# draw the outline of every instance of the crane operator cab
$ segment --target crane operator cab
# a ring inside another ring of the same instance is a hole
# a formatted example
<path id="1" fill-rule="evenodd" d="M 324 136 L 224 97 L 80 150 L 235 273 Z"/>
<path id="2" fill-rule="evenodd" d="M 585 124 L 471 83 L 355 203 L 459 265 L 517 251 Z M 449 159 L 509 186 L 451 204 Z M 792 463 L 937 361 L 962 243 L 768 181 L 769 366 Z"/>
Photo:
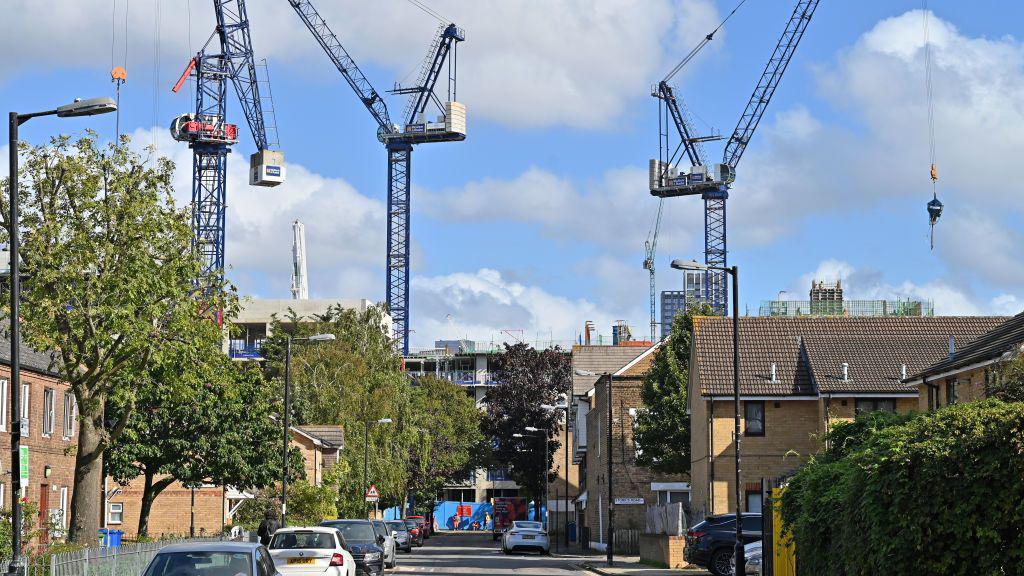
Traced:
<path id="1" fill-rule="evenodd" d="M 652 159 L 649 166 L 649 182 L 652 195 L 663 197 L 702 194 L 708 191 L 715 190 L 730 186 L 735 180 L 736 175 L 735 170 L 731 165 L 722 163 L 693 166 L 687 171 L 680 173 L 676 166 Z"/>

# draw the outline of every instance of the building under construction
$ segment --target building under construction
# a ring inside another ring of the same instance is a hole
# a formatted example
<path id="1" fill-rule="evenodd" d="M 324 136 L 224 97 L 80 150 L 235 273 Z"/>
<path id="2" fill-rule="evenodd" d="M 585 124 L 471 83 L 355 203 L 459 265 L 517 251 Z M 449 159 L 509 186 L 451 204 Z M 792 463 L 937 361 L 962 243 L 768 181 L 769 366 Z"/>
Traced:
<path id="1" fill-rule="evenodd" d="M 908 300 L 844 300 L 841 281 L 829 284 L 822 281 L 812 281 L 808 300 L 770 300 L 761 302 L 758 316 L 786 316 L 790 317 L 809 316 L 894 316 L 909 317 L 934 316 L 934 303 L 929 301 Z"/>

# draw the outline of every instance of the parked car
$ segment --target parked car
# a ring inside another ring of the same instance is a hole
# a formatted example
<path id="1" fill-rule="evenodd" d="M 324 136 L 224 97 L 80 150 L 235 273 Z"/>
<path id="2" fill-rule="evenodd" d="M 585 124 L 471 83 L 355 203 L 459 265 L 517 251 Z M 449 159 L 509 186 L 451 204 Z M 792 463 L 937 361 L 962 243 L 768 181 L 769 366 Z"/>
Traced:
<path id="1" fill-rule="evenodd" d="M 762 550 L 762 540 L 745 545 L 745 574 L 760 575 L 762 570 L 763 551 Z"/>
<path id="2" fill-rule="evenodd" d="M 397 544 L 395 538 L 392 536 L 391 531 L 382 520 L 372 520 L 371 522 L 377 535 L 383 537 L 385 541 L 380 545 L 384 551 L 384 558 L 385 568 L 395 568 L 397 561 Z"/>
<path id="3" fill-rule="evenodd" d="M 382 538 L 377 535 L 370 521 L 365 519 L 348 519 L 344 520 L 331 520 L 322 522 L 321 525 L 333 528 L 340 532 L 356 564 L 356 576 L 380 576 L 384 570 L 384 552 L 381 546 L 384 542 Z"/>
<path id="4" fill-rule="evenodd" d="M 416 520 L 420 524 L 424 539 L 429 539 L 432 534 L 432 527 L 429 521 L 425 516 L 414 515 L 412 516 L 407 516 L 408 519 Z"/>
<path id="5" fill-rule="evenodd" d="M 193 542 L 166 546 L 159 551 L 147 565 L 144 576 L 176 576 L 188 574 L 202 574 L 213 573 L 208 569 L 213 566 L 226 568 L 223 573 L 232 576 L 280 576 L 268 550 L 258 542 Z"/>
<path id="6" fill-rule="evenodd" d="M 412 552 L 413 540 L 408 527 L 403 520 L 386 521 L 386 524 L 395 539 L 397 547 L 404 552 Z"/>
<path id="7" fill-rule="evenodd" d="M 411 519 L 404 519 L 403 521 L 406 525 L 412 538 L 412 544 L 418 547 L 422 547 L 424 543 L 424 536 L 422 526 L 418 521 Z"/>
<path id="8" fill-rule="evenodd" d="M 351 553 L 346 549 L 343 536 L 334 528 L 318 527 L 288 527 L 279 529 L 274 535 L 268 548 L 278 572 L 284 576 L 356 576 L 356 563 Z"/>
<path id="9" fill-rule="evenodd" d="M 534 550 L 546 555 L 550 553 L 550 543 L 547 532 L 544 530 L 541 522 L 527 521 L 515 521 L 504 534 L 502 540 L 502 551 L 506 554 L 521 550 Z"/>
<path id="10" fill-rule="evenodd" d="M 684 557 L 688 562 L 707 569 L 716 576 L 727 576 L 733 561 L 735 540 L 735 514 L 722 514 L 708 517 L 688 530 L 685 537 Z M 762 515 L 758 513 L 747 513 L 742 515 L 742 537 L 745 544 L 762 539 Z"/>

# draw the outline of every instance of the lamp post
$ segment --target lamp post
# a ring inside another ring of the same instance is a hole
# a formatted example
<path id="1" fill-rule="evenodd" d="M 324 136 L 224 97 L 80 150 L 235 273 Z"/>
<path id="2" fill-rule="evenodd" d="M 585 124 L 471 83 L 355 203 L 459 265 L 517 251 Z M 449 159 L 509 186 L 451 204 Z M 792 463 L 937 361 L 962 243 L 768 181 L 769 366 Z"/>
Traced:
<path id="1" fill-rule="evenodd" d="M 739 369 L 740 365 L 739 352 L 739 329 L 738 270 L 737 266 L 727 267 L 714 267 L 694 261 L 672 260 L 671 268 L 680 270 L 701 271 L 714 270 L 728 273 L 732 278 L 733 350 L 733 380 L 734 414 L 735 468 L 735 537 L 734 552 L 735 576 L 743 576 L 745 569 L 744 547 L 742 539 L 742 527 L 741 504 L 742 495 L 741 482 L 741 436 L 740 423 L 741 419 L 740 402 Z"/>
<path id="2" fill-rule="evenodd" d="M 569 409 L 569 396 L 566 394 L 565 404 L 553 405 L 541 405 L 544 410 L 565 410 L 565 445 L 564 449 L 565 455 L 564 485 L 565 489 L 565 496 L 567 503 L 565 514 L 565 522 L 563 523 L 564 539 L 564 543 L 567 551 L 569 547 L 569 533 L 568 529 L 569 519 L 568 513 L 569 491 Z"/>
<path id="3" fill-rule="evenodd" d="M 19 221 L 18 192 L 18 131 L 20 125 L 35 117 L 53 115 L 60 117 L 75 117 L 96 115 L 115 111 L 118 106 L 109 96 L 84 100 L 80 99 L 52 110 L 22 114 L 9 112 L 9 244 L 11 289 L 10 298 L 10 325 L 11 347 L 10 355 L 11 383 L 10 389 L 11 437 L 12 521 L 12 533 L 11 537 L 12 553 L 8 574 L 19 574 L 21 570 L 22 522 L 20 456 L 21 426 L 20 393 L 20 324 L 19 315 L 20 291 L 19 250 L 20 246 L 18 233 Z"/>
<path id="4" fill-rule="evenodd" d="M 372 422 L 368 420 L 364 421 L 364 472 L 363 476 L 364 494 L 369 491 L 368 468 L 368 437 L 369 429 L 371 424 L 385 424 L 393 422 L 391 418 L 382 418 Z"/>
<path id="5" fill-rule="evenodd" d="M 307 337 L 294 338 L 290 333 L 287 338 L 285 361 L 283 425 L 282 458 L 282 465 L 281 482 L 282 486 L 281 499 L 281 527 L 287 527 L 287 501 L 288 479 L 288 467 L 289 461 L 288 454 L 290 431 L 290 396 L 291 378 L 290 374 L 291 366 L 292 346 L 293 342 L 317 342 L 332 341 L 336 339 L 334 334 L 318 334 Z"/>
<path id="6" fill-rule="evenodd" d="M 608 515 L 608 527 L 606 541 L 606 561 L 608 566 L 613 566 L 614 522 L 613 471 L 613 449 L 612 445 L 613 437 L 613 405 L 612 401 L 613 387 L 613 374 L 608 371 L 600 374 L 575 368 L 575 373 L 580 376 L 594 376 L 607 377 L 607 439 L 607 457 L 606 480 Z"/>

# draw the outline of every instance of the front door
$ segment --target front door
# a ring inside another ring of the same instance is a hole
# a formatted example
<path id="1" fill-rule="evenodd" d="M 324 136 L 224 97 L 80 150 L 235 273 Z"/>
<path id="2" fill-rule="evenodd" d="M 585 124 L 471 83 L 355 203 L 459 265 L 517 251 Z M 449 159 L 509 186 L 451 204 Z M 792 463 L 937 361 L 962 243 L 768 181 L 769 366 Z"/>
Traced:
<path id="1" fill-rule="evenodd" d="M 47 528 L 49 517 L 49 509 L 48 500 L 50 488 L 49 484 L 41 484 L 40 488 L 39 507 L 39 513 L 40 541 L 42 545 L 47 545 L 49 536 Z"/>

